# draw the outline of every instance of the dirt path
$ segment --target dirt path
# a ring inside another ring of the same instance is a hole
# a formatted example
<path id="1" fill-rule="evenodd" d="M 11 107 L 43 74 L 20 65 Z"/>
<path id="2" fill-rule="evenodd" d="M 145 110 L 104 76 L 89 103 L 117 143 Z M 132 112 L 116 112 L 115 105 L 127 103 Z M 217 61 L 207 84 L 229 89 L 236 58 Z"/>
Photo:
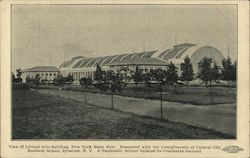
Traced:
<path id="1" fill-rule="evenodd" d="M 236 104 L 227 104 L 213 105 L 199 106 L 195 105 L 163 101 L 163 117 L 169 119 L 167 120 L 175 121 L 199 127 L 216 130 L 221 132 L 235 136 L 236 134 Z M 147 99 L 128 97 L 114 95 L 114 108 L 126 112 L 130 112 L 139 115 L 145 116 L 160 117 L 160 101 Z M 111 96 L 109 95 L 94 93 L 87 93 L 87 102 L 98 106 L 107 107 L 111 107 Z M 84 101 L 84 97 L 83 93 L 75 91 L 70 91 L 60 90 L 60 91 L 53 89 L 43 89 L 39 92 L 48 94 L 59 95 L 62 97 L 69 98 L 79 101 Z"/>

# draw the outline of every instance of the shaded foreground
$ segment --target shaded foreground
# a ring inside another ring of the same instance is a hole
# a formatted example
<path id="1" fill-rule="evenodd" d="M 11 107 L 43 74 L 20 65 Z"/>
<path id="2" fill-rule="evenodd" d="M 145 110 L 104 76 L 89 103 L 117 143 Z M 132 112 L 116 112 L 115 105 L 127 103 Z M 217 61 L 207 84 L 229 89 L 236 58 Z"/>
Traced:
<path id="1" fill-rule="evenodd" d="M 215 139 L 234 138 L 234 137 L 214 131 L 195 127 L 179 123 L 172 122 L 155 118 L 139 116 L 131 114 L 99 107 L 55 96 L 45 95 L 40 94 L 34 91 L 26 90 L 13 90 L 13 119 L 12 138 L 17 139 L 97 139 L 203 139 Z"/>

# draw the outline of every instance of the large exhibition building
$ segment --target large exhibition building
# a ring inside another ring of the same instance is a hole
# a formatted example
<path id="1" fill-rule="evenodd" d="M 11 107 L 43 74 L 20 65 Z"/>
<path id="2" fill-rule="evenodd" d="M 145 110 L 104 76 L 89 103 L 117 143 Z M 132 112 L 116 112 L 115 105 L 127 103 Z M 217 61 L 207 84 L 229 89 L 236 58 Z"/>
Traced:
<path id="1" fill-rule="evenodd" d="M 118 70 L 125 67 L 133 71 L 137 66 L 141 69 L 146 73 L 152 69 L 162 68 L 163 69 L 167 69 L 170 62 L 172 62 L 178 69 L 178 73 L 180 73 L 180 65 L 184 60 L 185 57 L 188 56 L 192 62 L 194 72 L 197 73 L 198 71 L 198 63 L 202 58 L 207 57 L 212 58 L 217 64 L 217 65 L 221 66 L 221 61 L 224 57 L 222 53 L 214 47 L 210 46 L 203 46 L 194 44 L 186 43 L 173 46 L 173 48 L 161 50 L 149 51 L 134 53 L 126 53 L 117 55 L 96 57 L 92 58 L 87 58 L 82 56 L 78 56 L 66 61 L 59 67 L 60 71 L 63 76 L 67 76 L 69 74 L 73 75 L 74 81 L 78 82 L 80 78 L 85 77 L 89 77 L 94 78 L 94 74 L 97 65 L 101 66 L 102 70 L 106 71 L 109 70 L 117 71 Z"/>

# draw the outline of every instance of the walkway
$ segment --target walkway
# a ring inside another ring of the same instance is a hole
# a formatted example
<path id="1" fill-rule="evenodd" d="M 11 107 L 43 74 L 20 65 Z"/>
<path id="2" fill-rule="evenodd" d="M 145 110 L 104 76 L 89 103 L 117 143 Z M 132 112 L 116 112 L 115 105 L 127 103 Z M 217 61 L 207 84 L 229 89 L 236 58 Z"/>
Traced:
<path id="1" fill-rule="evenodd" d="M 172 102 L 163 101 L 163 117 L 169 120 L 209 129 L 212 129 L 235 136 L 236 134 L 236 104 L 206 105 L 202 106 Z M 160 117 L 160 101 L 147 99 L 137 98 L 114 95 L 114 108 L 121 111 L 133 113 L 139 115 L 143 115 L 155 117 Z M 60 95 L 61 97 L 70 98 L 79 101 L 84 101 L 84 93 L 76 91 L 71 91 L 51 89 L 41 89 L 40 92 L 45 94 Z M 95 93 L 87 93 L 87 102 L 102 107 L 111 108 L 111 97 L 110 95 Z"/>

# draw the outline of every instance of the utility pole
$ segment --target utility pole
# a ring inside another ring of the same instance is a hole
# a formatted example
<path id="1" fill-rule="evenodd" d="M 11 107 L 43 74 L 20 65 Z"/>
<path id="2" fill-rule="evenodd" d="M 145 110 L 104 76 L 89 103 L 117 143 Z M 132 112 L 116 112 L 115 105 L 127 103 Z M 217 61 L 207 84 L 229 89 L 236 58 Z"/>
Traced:
<path id="1" fill-rule="evenodd" d="M 143 52 L 145 52 L 145 40 L 143 40 Z"/>
<path id="2" fill-rule="evenodd" d="M 69 83 L 67 83 L 68 95 L 68 100 L 69 98 Z"/>
<path id="3" fill-rule="evenodd" d="M 85 100 L 85 103 L 87 103 L 87 94 L 86 89 L 86 85 L 84 86 L 85 88 L 84 96 Z"/>
<path id="4" fill-rule="evenodd" d="M 51 55 L 49 55 L 50 65 L 51 67 Z"/>
<path id="5" fill-rule="evenodd" d="M 175 50 L 175 58 L 177 58 L 177 52 L 176 48 L 174 48 Z M 177 44 L 177 38 L 175 36 L 175 47 Z"/>
<path id="6" fill-rule="evenodd" d="M 111 108 L 113 111 L 113 92 L 111 92 Z"/>
<path id="7" fill-rule="evenodd" d="M 65 61 L 65 51 L 64 53 L 64 63 Z"/>
<path id="8" fill-rule="evenodd" d="M 228 40 L 228 57 L 229 59 L 229 54 L 230 50 L 229 45 L 229 37 Z"/>

